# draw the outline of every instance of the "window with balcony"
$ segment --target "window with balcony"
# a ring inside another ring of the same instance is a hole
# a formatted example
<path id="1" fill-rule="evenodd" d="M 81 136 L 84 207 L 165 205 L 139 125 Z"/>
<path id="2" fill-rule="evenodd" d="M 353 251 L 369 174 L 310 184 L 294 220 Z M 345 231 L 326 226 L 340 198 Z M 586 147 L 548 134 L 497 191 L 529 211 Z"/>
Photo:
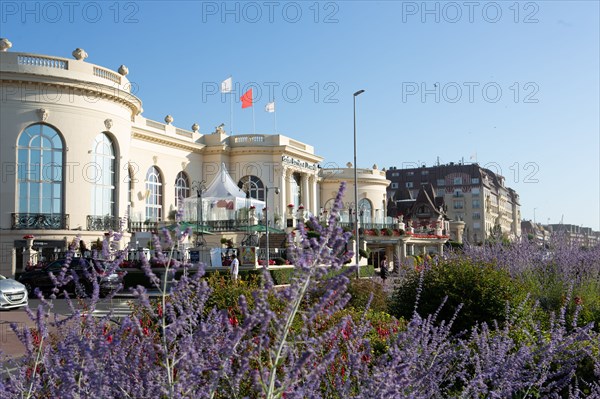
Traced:
<path id="1" fill-rule="evenodd" d="M 92 160 L 94 167 L 85 169 L 90 173 L 94 173 L 94 176 L 87 176 L 88 179 L 94 183 L 92 191 L 92 215 L 97 217 L 104 216 L 114 216 L 115 194 L 115 151 L 113 143 L 110 137 L 106 133 L 101 133 L 94 139 L 92 151 Z"/>
<path id="2" fill-rule="evenodd" d="M 391 183 L 391 188 L 393 189 L 397 189 L 398 187 L 398 183 Z"/>
<path id="3" fill-rule="evenodd" d="M 454 209 L 462 209 L 464 208 L 464 204 L 463 201 L 454 201 L 453 206 L 454 204 Z"/>
<path id="4" fill-rule="evenodd" d="M 177 176 L 175 183 L 175 200 L 176 206 L 179 210 L 180 201 L 190 196 L 190 185 L 188 175 L 184 171 L 180 171 Z"/>
<path id="5" fill-rule="evenodd" d="M 478 200 L 472 200 L 472 207 L 476 209 L 479 208 L 480 208 L 480 201 Z"/>
<path id="6" fill-rule="evenodd" d="M 149 168 L 146 177 L 146 186 L 145 184 L 146 191 L 145 196 L 146 194 L 146 220 L 152 222 L 157 222 L 162 220 L 163 197 L 162 190 L 163 187 L 161 173 L 157 167 L 153 166 Z"/>
<path id="7" fill-rule="evenodd" d="M 364 198 L 360 200 L 359 201 L 359 215 L 361 224 L 367 223 L 372 223 L 372 219 L 371 217 L 372 213 L 372 209 L 373 209 L 371 201 L 365 198 Z"/>
<path id="8" fill-rule="evenodd" d="M 462 183 L 462 177 L 455 177 L 453 180 L 453 184 L 456 185 L 461 185 Z"/>
<path id="9" fill-rule="evenodd" d="M 413 188 L 413 182 L 406 182 L 405 184 L 406 188 Z"/>
<path id="10" fill-rule="evenodd" d="M 479 212 L 475 212 L 472 214 L 472 218 L 475 220 L 480 220 L 481 218 L 481 216 Z"/>
<path id="11" fill-rule="evenodd" d="M 471 192 L 472 196 L 477 197 L 480 195 L 480 189 L 478 188 L 472 188 Z"/>
<path id="12" fill-rule="evenodd" d="M 59 132 L 47 124 L 35 124 L 28 127 L 20 134 L 17 144 L 17 161 L 18 165 L 17 178 L 17 212 L 13 224 L 13 228 L 34 228 L 57 229 L 66 228 L 63 212 L 63 178 L 64 144 L 63 139 Z"/>
<path id="13" fill-rule="evenodd" d="M 455 190 L 454 191 L 454 192 L 453 196 L 456 197 L 463 197 L 464 195 L 462 191 L 463 190 L 457 189 Z"/>

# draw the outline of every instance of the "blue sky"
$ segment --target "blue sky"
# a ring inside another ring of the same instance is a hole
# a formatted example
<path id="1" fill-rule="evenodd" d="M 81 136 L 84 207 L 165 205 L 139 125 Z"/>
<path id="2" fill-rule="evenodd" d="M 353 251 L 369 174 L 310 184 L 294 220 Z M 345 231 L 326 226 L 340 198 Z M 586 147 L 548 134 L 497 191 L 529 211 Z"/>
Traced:
<path id="1" fill-rule="evenodd" d="M 230 115 L 229 99 L 211 91 L 230 74 L 241 90 L 253 84 L 262 94 L 255 107 L 256 133 L 274 133 L 273 115 L 263 111 L 271 91 L 277 104 L 277 131 L 312 145 L 328 166 L 343 165 L 352 160 L 352 93 L 362 88 L 367 91 L 358 98 L 358 166 L 401 167 L 424 163 L 474 161 L 504 174 L 507 185 L 520 192 L 523 218 L 539 222 L 563 222 L 600 229 L 599 1 L 420 2 L 402 1 L 281 2 L 277 1 L 238 2 L 160 1 L 124 2 L 1 2 L 0 36 L 13 42 L 12 50 L 68 57 L 76 46 L 86 49 L 89 61 L 115 70 L 124 63 L 144 105 L 144 117 L 163 121 L 165 114 L 173 114 L 176 126 L 188 128 L 196 121 L 205 134 L 224 121 L 228 130 Z M 234 134 L 253 133 L 252 110 L 240 108 L 239 95 L 234 96 Z"/>

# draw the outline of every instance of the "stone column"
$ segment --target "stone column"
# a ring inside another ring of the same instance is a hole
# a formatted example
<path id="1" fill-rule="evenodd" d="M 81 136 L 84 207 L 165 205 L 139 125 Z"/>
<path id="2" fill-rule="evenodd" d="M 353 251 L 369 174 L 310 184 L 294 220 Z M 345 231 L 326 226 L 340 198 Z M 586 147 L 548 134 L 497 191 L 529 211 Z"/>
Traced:
<path id="1" fill-rule="evenodd" d="M 305 207 L 310 206 L 309 201 L 310 196 L 309 195 L 309 188 L 308 175 L 305 173 L 302 174 L 301 183 L 301 202 Z"/>
<path id="2" fill-rule="evenodd" d="M 280 171 L 281 174 L 278 185 L 280 189 L 280 193 L 278 197 L 279 207 L 281 214 L 282 219 L 283 227 L 285 227 L 287 196 L 289 191 L 287 177 L 286 179 L 288 168 L 282 167 Z"/>
<path id="3" fill-rule="evenodd" d="M 442 243 L 438 243 L 438 255 L 441 256 L 443 255 L 443 248 L 444 244 Z"/>

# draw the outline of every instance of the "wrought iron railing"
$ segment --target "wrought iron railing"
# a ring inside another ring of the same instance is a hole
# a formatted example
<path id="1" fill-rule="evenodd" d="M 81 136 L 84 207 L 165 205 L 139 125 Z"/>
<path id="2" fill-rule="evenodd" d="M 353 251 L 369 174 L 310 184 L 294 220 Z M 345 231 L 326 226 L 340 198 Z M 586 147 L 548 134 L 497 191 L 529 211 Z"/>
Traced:
<path id="1" fill-rule="evenodd" d="M 111 230 L 116 231 L 120 230 L 121 224 L 121 218 L 114 216 L 99 216 L 87 215 L 87 231 L 107 231 Z"/>
<path id="2" fill-rule="evenodd" d="M 12 213 L 12 229 L 43 229 L 54 230 L 69 229 L 69 214 L 56 214 L 34 213 Z"/>

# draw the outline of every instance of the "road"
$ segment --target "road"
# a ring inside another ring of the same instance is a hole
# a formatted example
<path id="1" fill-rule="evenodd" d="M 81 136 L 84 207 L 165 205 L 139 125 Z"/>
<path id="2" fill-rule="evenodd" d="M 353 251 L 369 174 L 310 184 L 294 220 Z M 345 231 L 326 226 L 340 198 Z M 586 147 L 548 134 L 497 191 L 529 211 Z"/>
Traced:
<path id="1" fill-rule="evenodd" d="M 23 355 L 25 352 L 25 348 L 18 339 L 12 329 L 11 324 L 15 323 L 19 326 L 35 327 L 35 322 L 30 319 L 25 310 L 22 308 L 9 311 L 0 311 L 0 350 L 5 356 L 16 357 Z M 113 318 L 117 319 L 130 314 L 131 310 L 130 304 L 135 299 L 131 296 L 122 296 L 109 300 L 101 300 L 92 315 L 100 317 L 107 315 L 112 310 Z M 72 314 L 71 310 L 67 304 L 65 299 L 55 299 L 53 302 L 54 306 L 52 312 L 60 316 L 68 316 Z M 40 303 L 39 299 L 29 299 L 29 308 L 34 312 Z M 77 309 L 83 309 L 84 303 L 73 302 Z M 3 359 L 0 359 L 1 364 Z"/>

